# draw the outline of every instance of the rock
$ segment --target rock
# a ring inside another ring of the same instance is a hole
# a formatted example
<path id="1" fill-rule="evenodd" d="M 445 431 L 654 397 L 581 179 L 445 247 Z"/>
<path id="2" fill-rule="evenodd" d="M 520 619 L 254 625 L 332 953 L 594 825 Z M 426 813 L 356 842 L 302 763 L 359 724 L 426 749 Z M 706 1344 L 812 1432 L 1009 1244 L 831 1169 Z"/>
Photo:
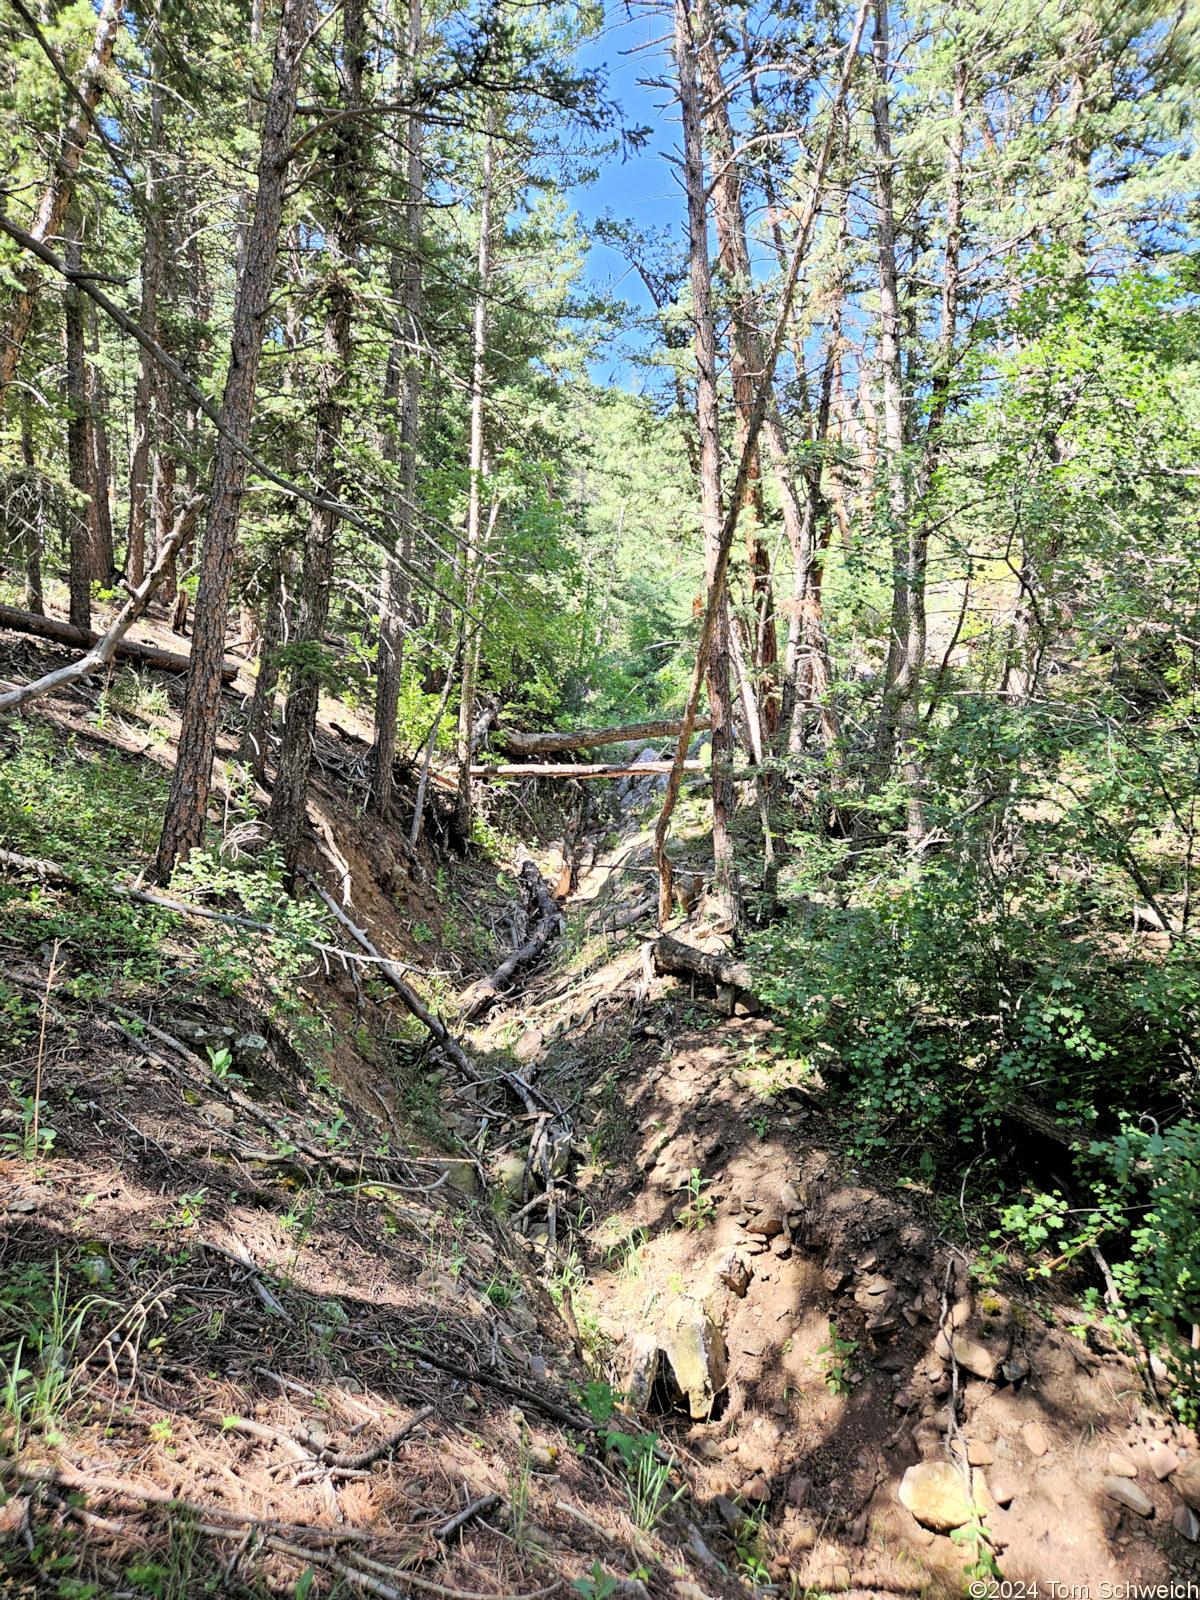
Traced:
<path id="1" fill-rule="evenodd" d="M 742 1492 L 745 1498 L 758 1504 L 763 1504 L 769 1501 L 771 1497 L 771 1491 L 770 1486 L 763 1474 L 759 1471 L 744 1484 Z"/>
<path id="2" fill-rule="evenodd" d="M 812 1479 L 804 1474 L 796 1474 L 791 1479 L 788 1486 L 786 1497 L 787 1505 L 796 1509 L 801 1509 L 806 1505 L 812 1489 Z"/>
<path id="3" fill-rule="evenodd" d="M 1131 1480 L 1113 1475 L 1105 1477 L 1103 1483 L 1104 1492 L 1113 1500 L 1144 1518 L 1152 1516 L 1154 1507 L 1147 1495 Z"/>
<path id="4" fill-rule="evenodd" d="M 693 1526 L 689 1528 L 687 1546 L 690 1553 L 699 1563 L 719 1571 L 718 1563 L 701 1536 L 698 1529 Z"/>
<path id="5" fill-rule="evenodd" d="M 522 1033 L 515 1044 L 513 1052 L 515 1059 L 523 1064 L 537 1057 L 543 1047 L 544 1035 L 542 1031 L 537 1029 L 531 1029 Z"/>
<path id="6" fill-rule="evenodd" d="M 766 1208 L 753 1218 L 751 1225 L 751 1231 L 770 1239 L 784 1232 L 784 1220 L 778 1205 L 773 1205 Z"/>
<path id="7" fill-rule="evenodd" d="M 680 1600 L 711 1600 L 704 1591 L 697 1585 L 689 1580 L 677 1579 L 673 1586 L 675 1593 L 680 1596 Z"/>
<path id="8" fill-rule="evenodd" d="M 624 1388 L 636 1413 L 644 1410 L 648 1402 L 658 1369 L 659 1349 L 657 1338 L 652 1334 L 638 1333 L 632 1340 Z"/>
<path id="9" fill-rule="evenodd" d="M 1010 1468 L 999 1466 L 987 1473 L 986 1480 L 992 1498 L 1000 1507 L 1006 1507 L 1021 1493 L 1024 1486 L 1019 1476 Z"/>
<path id="10" fill-rule="evenodd" d="M 782 1186 L 780 1193 L 780 1200 L 783 1210 L 789 1214 L 799 1212 L 802 1208 L 802 1202 L 799 1192 L 791 1183 L 785 1182 Z"/>
<path id="11" fill-rule="evenodd" d="M 499 1162 L 495 1169 L 496 1179 L 513 1199 L 519 1201 L 522 1195 L 524 1177 L 526 1165 L 525 1157 L 520 1156 L 510 1156 Z"/>
<path id="12" fill-rule="evenodd" d="M 829 1266 L 824 1269 L 822 1276 L 823 1285 L 830 1294 L 838 1291 L 845 1279 L 845 1271 L 839 1268 Z"/>
<path id="13" fill-rule="evenodd" d="M 994 1356 L 981 1344 L 956 1335 L 952 1342 L 953 1354 L 960 1368 L 988 1382 L 993 1381 L 996 1371 L 996 1362 Z"/>
<path id="14" fill-rule="evenodd" d="M 1043 1457 L 1049 1449 L 1049 1443 L 1043 1429 L 1039 1423 L 1035 1421 L 1024 1423 L 1021 1430 L 1022 1439 L 1028 1452 L 1035 1457 Z"/>
<path id="15" fill-rule="evenodd" d="M 1172 1526 L 1183 1537 L 1191 1542 L 1200 1541 L 1200 1516 L 1190 1507 L 1186 1505 L 1178 1505 L 1172 1513 Z"/>
<path id="16" fill-rule="evenodd" d="M 235 1113 L 233 1107 L 221 1102 L 210 1101 L 203 1104 L 200 1108 L 203 1115 L 211 1121 L 221 1126 L 232 1128 L 235 1122 Z"/>
<path id="17" fill-rule="evenodd" d="M 847 1531 L 847 1542 L 854 1546 L 862 1546 L 865 1542 L 870 1520 L 870 1514 L 868 1509 L 864 1509 L 853 1520 L 849 1525 Z"/>
<path id="18" fill-rule="evenodd" d="M 745 1296 L 753 1272 L 748 1261 L 734 1249 L 717 1254 L 710 1268 L 713 1276 L 740 1298 Z"/>
<path id="19" fill-rule="evenodd" d="M 822 1567 L 815 1576 L 814 1585 L 817 1590 L 828 1592 L 844 1591 L 850 1588 L 850 1571 L 844 1564 L 830 1563 Z"/>
<path id="20" fill-rule="evenodd" d="M 659 1336 L 659 1345 L 680 1392 L 687 1398 L 691 1417 L 698 1420 L 710 1416 L 716 1395 L 724 1388 L 726 1380 L 726 1352 L 721 1330 L 700 1301 L 682 1295 L 668 1306 L 663 1316 Z"/>
<path id="21" fill-rule="evenodd" d="M 717 1495 L 713 1504 L 718 1516 L 730 1535 L 734 1536 L 739 1532 L 746 1520 L 745 1513 L 725 1495 Z"/>
<path id="22" fill-rule="evenodd" d="M 1001 1370 L 1005 1380 L 1011 1384 L 1015 1384 L 1028 1376 L 1030 1371 L 1030 1364 L 1024 1357 L 1014 1356 L 1004 1362 Z"/>
<path id="23" fill-rule="evenodd" d="M 809 1523 L 802 1523 L 788 1530 L 788 1540 L 789 1546 L 793 1553 L 797 1553 L 814 1548 L 816 1541 L 816 1529 Z"/>
<path id="24" fill-rule="evenodd" d="M 944 1462 L 923 1462 L 907 1469 L 899 1487 L 899 1499 L 919 1523 L 940 1532 L 947 1532 L 967 1522 L 971 1514 L 960 1473 L 952 1464 Z"/>
<path id="25" fill-rule="evenodd" d="M 1108 1456 L 1108 1463 L 1110 1474 L 1120 1477 L 1131 1479 L 1136 1478 L 1138 1471 L 1136 1464 L 1128 1458 L 1111 1451 Z"/>
<path id="26" fill-rule="evenodd" d="M 791 1247 L 790 1239 L 786 1233 L 782 1232 L 772 1238 L 770 1248 L 773 1255 L 779 1258 L 787 1257 L 790 1253 Z"/>
<path id="27" fill-rule="evenodd" d="M 1151 1469 L 1156 1479 L 1160 1481 L 1177 1470 L 1181 1464 L 1180 1459 L 1176 1452 L 1164 1444 L 1157 1442 L 1151 1442 L 1146 1449 Z"/>
<path id="28" fill-rule="evenodd" d="M 248 1071 L 260 1065 L 268 1046 L 268 1041 L 264 1036 L 254 1033 L 247 1033 L 234 1038 L 230 1047 L 234 1064 L 237 1068 Z"/>
<path id="29" fill-rule="evenodd" d="M 451 1158 L 441 1160 L 430 1164 L 437 1173 L 445 1172 L 448 1185 L 471 1197 L 476 1194 L 478 1185 L 477 1173 L 473 1162 Z"/>
<path id="30" fill-rule="evenodd" d="M 967 1444 L 967 1455 L 968 1463 L 974 1467 L 986 1467 L 992 1465 L 995 1459 L 994 1455 L 989 1445 L 980 1440 L 968 1439 Z"/>
<path id="31" fill-rule="evenodd" d="M 1173 1484 L 1189 1508 L 1200 1513 L 1200 1458 L 1190 1458 L 1175 1473 L 1172 1480 Z"/>

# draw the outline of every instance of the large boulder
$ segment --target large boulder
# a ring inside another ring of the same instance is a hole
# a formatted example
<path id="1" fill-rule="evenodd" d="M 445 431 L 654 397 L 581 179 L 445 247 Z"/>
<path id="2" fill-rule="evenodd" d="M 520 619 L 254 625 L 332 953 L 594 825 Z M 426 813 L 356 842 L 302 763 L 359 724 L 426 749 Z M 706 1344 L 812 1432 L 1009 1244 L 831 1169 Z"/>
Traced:
<path id="1" fill-rule="evenodd" d="M 900 1501 L 922 1525 L 937 1532 L 945 1533 L 970 1521 L 971 1512 L 961 1474 L 955 1466 L 946 1462 L 923 1462 L 907 1468 L 898 1491 Z"/>
<path id="2" fill-rule="evenodd" d="M 693 1419 L 707 1418 L 711 1413 L 716 1396 L 724 1389 L 726 1381 L 726 1352 L 722 1332 L 703 1303 L 688 1296 L 680 1296 L 667 1307 L 660 1324 L 658 1343 L 676 1385 L 686 1399 Z"/>

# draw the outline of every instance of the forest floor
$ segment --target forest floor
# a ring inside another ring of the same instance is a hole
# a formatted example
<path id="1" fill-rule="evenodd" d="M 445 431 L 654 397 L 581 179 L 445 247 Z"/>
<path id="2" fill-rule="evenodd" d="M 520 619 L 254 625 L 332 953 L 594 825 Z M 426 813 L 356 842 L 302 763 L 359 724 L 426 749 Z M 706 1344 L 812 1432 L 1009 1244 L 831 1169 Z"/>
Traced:
<path id="1" fill-rule="evenodd" d="M 479 1084 L 396 1044 L 397 1002 L 337 959 L 317 959 L 297 988 L 328 1029 L 319 1078 L 252 987 L 223 996 L 199 983 L 152 993 L 79 932 L 44 1010 L 45 1049 L 26 1026 L 6 1053 L 0 1177 L 0 1337 L 11 1342 L 1 1378 L 0 1588 L 62 1597 L 359 1592 L 474 1600 L 578 1591 L 588 1600 L 688 1600 L 756 1593 L 960 1594 L 980 1546 L 920 1523 L 898 1498 L 908 1468 L 941 1462 L 976 1501 L 974 1521 L 1007 1580 L 1099 1600 L 1102 1587 L 1200 1578 L 1178 1482 L 1200 1471 L 1196 1438 L 1149 1404 L 1133 1365 L 1079 1314 L 1071 1279 L 1023 1281 L 1000 1266 L 958 1197 L 924 1193 L 904 1148 L 864 1171 L 851 1165 L 835 1099 L 767 1015 L 723 1015 L 715 996 L 651 971 L 637 926 L 606 934 L 610 914 L 639 900 L 648 795 L 627 784 L 620 821 L 564 843 L 565 812 L 537 805 L 519 849 L 562 886 L 565 928 L 540 967 L 466 1036 Z M 517 859 L 407 854 L 398 833 L 359 816 L 366 727 L 332 701 L 322 712 L 309 865 L 386 956 L 434 972 L 444 1005 L 504 954 Z M 54 742 L 57 760 L 137 786 L 170 761 L 182 685 L 159 675 L 153 695 L 113 708 L 84 686 L 39 705 L 24 722 Z M 82 918 L 76 892 L 7 874 L 0 951 L 4 991 L 41 1019 L 51 957 L 37 918 Z M 555 1245 L 540 1210 L 521 1220 L 528 1143 L 557 1129 Z M 25 1160 L 18 1136 L 38 1057 L 52 1149 Z M 0 674 L 29 676 L 64 659 L 54 647 L 3 634 Z M 662 1350 L 679 1349 L 691 1327 L 690 1403 Z M 187 970 L 190 922 L 167 935 L 178 971 Z M 230 1041 L 236 1072 L 216 1070 L 204 1043 Z M 242 680 L 229 693 L 225 756 L 234 748 Z M 716 943 L 699 907 L 682 936 Z M 138 635 L 179 648 L 163 625 L 151 622 Z M 687 846 L 703 858 L 700 823 Z"/>

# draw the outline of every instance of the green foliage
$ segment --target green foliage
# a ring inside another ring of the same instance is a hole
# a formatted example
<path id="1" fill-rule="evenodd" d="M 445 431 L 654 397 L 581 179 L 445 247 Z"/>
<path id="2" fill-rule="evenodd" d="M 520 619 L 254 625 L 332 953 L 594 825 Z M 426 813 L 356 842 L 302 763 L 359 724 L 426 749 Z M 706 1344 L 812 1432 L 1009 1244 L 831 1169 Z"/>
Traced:
<path id="1" fill-rule="evenodd" d="M 830 1394 L 834 1397 L 850 1393 L 859 1380 L 858 1375 L 852 1371 L 850 1364 L 858 1346 L 858 1341 L 839 1337 L 835 1323 L 830 1320 L 828 1341 L 818 1348 L 817 1355 L 822 1359 L 823 1377 Z"/>
<path id="2" fill-rule="evenodd" d="M 614 1429 L 605 1434 L 607 1447 L 618 1454 L 624 1467 L 631 1516 L 636 1526 L 646 1532 L 652 1531 L 667 1509 L 686 1492 L 686 1484 L 681 1485 L 672 1495 L 668 1492 L 672 1463 L 658 1459 L 658 1434 L 641 1433 L 633 1435 Z"/>
<path id="3" fill-rule="evenodd" d="M 573 1580 L 573 1586 L 585 1600 L 606 1600 L 621 1586 L 619 1580 L 604 1572 L 600 1562 L 596 1560 L 593 1564 L 591 1577 L 583 1577 Z"/>

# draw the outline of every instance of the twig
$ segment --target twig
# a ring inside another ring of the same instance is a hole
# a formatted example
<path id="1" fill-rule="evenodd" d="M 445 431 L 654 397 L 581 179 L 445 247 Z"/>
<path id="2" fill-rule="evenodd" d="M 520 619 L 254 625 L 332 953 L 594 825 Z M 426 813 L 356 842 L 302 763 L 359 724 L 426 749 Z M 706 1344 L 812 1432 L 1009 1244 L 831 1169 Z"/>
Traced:
<path id="1" fill-rule="evenodd" d="M 476 1516 L 492 1510 L 501 1503 L 502 1497 L 498 1494 L 490 1494 L 473 1501 L 457 1514 L 435 1530 L 435 1538 L 441 1542 L 445 1542 L 457 1531 Z"/>
<path id="2" fill-rule="evenodd" d="M 358 1471 L 369 1466 L 390 1451 L 420 1424 L 434 1413 L 433 1405 L 426 1405 L 413 1414 L 401 1427 L 365 1451 L 356 1454 L 336 1453 L 325 1450 L 320 1452 L 322 1461 L 333 1467 Z"/>
<path id="3" fill-rule="evenodd" d="M 32 1127 L 32 1159 L 36 1163 L 38 1150 L 40 1101 L 46 1024 L 48 1008 L 60 945 L 60 941 L 56 939 L 54 943 L 43 1001 L 35 1082 Z"/>

